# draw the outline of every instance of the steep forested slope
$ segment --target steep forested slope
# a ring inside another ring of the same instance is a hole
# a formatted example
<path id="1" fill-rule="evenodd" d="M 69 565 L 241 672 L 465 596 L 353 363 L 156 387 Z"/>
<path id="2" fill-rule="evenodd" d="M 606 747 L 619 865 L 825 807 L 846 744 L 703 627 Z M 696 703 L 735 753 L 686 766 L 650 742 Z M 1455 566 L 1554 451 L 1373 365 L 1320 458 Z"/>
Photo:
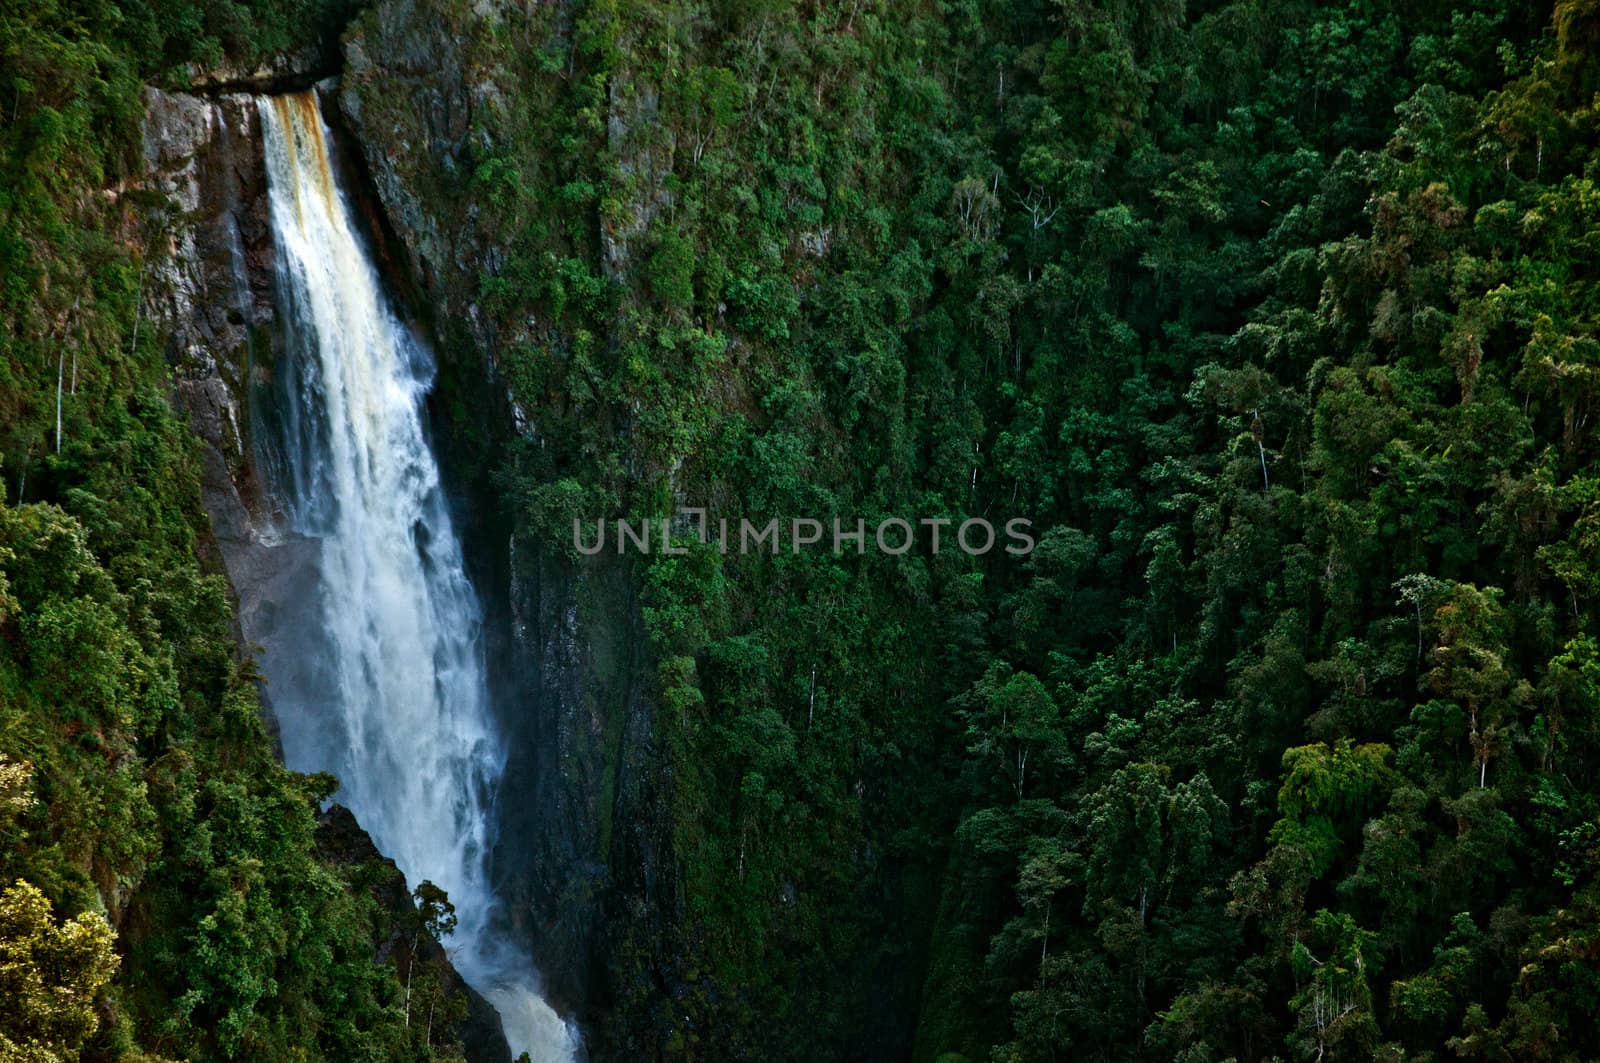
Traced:
<path id="1" fill-rule="evenodd" d="M 449 4 L 466 59 L 501 91 L 480 94 L 465 164 L 411 173 L 435 200 L 468 204 L 494 253 L 475 265 L 497 367 L 534 429 L 501 456 L 527 539 L 565 550 L 573 518 L 704 505 L 724 516 L 1029 516 L 1044 533 L 1033 557 L 725 556 L 713 545 L 633 564 L 656 664 L 656 727 L 675 874 L 650 910 L 618 904 L 623 930 L 596 1039 L 623 1054 L 651 1045 L 693 1057 L 1056 1058 L 1472 1055 L 1557 1058 L 1589 1054 L 1594 680 L 1589 385 L 1593 370 L 1593 6 L 1353 4 L 586 5 L 476 19 Z M 356 84 L 369 112 L 394 84 L 381 71 Z"/>
<path id="2" fill-rule="evenodd" d="M 536 5 L 417 0 L 357 16 L 343 92 L 386 190 L 421 283 L 440 295 L 444 406 L 516 533 L 515 568 L 568 571 L 587 623 L 636 612 L 648 652 L 597 664 L 621 672 L 646 659 L 648 760 L 619 760 L 630 719 L 602 713 L 592 780 L 601 812 L 581 901 L 602 912 L 586 984 L 590 1046 L 606 1059 L 1592 1058 L 1600 928 L 1600 652 L 1596 640 L 1597 167 L 1600 11 L 1593 2 L 849 3 L 618 1 Z M 110 993 L 173 1055 L 266 1051 L 237 1037 L 319 1033 L 311 1054 L 336 1052 L 336 1016 L 393 1006 L 371 965 L 342 950 L 371 916 L 308 865 L 312 786 L 272 767 L 230 642 L 222 590 L 194 560 L 203 537 L 183 435 L 160 397 L 159 336 L 134 337 L 138 200 L 93 194 L 122 175 L 136 80 L 208 52 L 232 20 L 144 39 L 145 16 L 27 6 L 5 18 L 4 341 L 0 753 L 33 766 L 0 870 L 40 886 L 65 914 L 131 903 L 123 971 Z M 726 517 L 1031 518 L 1041 540 L 1029 559 L 956 553 L 727 555 L 684 534 L 685 556 L 577 557 L 573 517 L 669 515 L 683 503 Z M 503 423 L 451 375 L 485 361 L 517 412 Z M 436 70 L 470 84 L 463 99 L 437 94 Z M 72 381 L 56 447 L 56 380 Z"/>

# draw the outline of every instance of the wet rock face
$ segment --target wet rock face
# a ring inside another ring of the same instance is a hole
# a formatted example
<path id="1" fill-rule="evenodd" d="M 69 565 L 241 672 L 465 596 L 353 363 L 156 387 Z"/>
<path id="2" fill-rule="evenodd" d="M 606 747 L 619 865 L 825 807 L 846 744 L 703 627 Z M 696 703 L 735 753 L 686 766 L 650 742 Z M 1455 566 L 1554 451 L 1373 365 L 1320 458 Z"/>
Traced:
<path id="1" fill-rule="evenodd" d="M 253 345 L 272 323 L 272 252 L 258 114 L 252 98 L 232 94 L 211 99 L 147 88 L 143 144 L 147 173 L 145 187 L 168 198 L 166 254 L 154 262 L 142 288 L 144 312 L 170 331 L 169 359 L 179 373 L 179 398 L 198 432 L 222 460 L 230 477 L 241 475 L 248 464 L 246 400 Z"/>
<path id="2" fill-rule="evenodd" d="M 273 588 L 265 586 L 273 573 L 287 570 L 265 558 L 269 509 L 253 458 L 250 396 L 263 375 L 270 372 L 274 323 L 273 254 L 259 118 L 253 97 L 234 93 L 208 97 L 146 88 L 143 144 L 146 172 L 142 187 L 165 198 L 166 209 L 155 211 L 168 242 L 141 283 L 141 314 L 170 337 L 167 355 L 175 373 L 174 399 L 204 444 L 202 489 L 217 545 L 237 596 L 241 634 L 249 644 L 261 641 L 259 613 Z"/>
<path id="3" fill-rule="evenodd" d="M 549 557 L 513 554 L 507 591 L 513 620 L 513 670 L 503 685 L 515 710 L 506 776 L 514 790 L 504 802 L 496 865 L 506 873 L 503 889 L 534 950 L 556 1005 L 580 1012 L 586 1002 L 594 962 L 604 957 L 602 907 L 612 883 L 609 847 L 603 838 L 607 716 L 597 690 L 595 649 L 586 626 L 580 622 L 579 590 L 568 567 Z"/>
<path id="4" fill-rule="evenodd" d="M 168 243 L 142 283 L 142 315 L 170 337 L 166 356 L 174 371 L 174 400 L 202 441 L 202 499 L 211 518 L 214 540 L 234 594 L 240 638 L 245 646 L 271 648 L 275 642 L 277 602 L 315 592 L 307 554 L 316 544 L 282 537 L 276 533 L 272 502 L 264 488 L 253 439 L 265 415 L 259 397 L 270 390 L 277 325 L 273 248 L 260 124 L 255 98 L 244 94 L 204 96 L 147 89 L 143 144 L 146 167 L 143 188 L 166 199 L 166 208 L 156 212 Z M 291 660 L 265 660 L 269 675 L 298 666 Z M 270 715 L 270 693 L 262 697 Z"/>
<path id="5" fill-rule="evenodd" d="M 215 547 L 228 574 L 242 645 L 260 654 L 267 674 L 281 677 L 305 663 L 273 652 L 279 628 L 277 603 L 316 593 L 314 543 L 283 536 L 259 469 L 256 437 L 267 431 L 278 330 L 274 253 L 260 123 L 255 97 L 237 92 L 210 96 L 147 89 L 143 145 L 146 168 L 142 188 L 165 199 L 165 208 L 153 210 L 168 244 L 153 261 L 141 286 L 141 316 L 170 337 L 166 356 L 174 371 L 174 400 L 202 441 L 202 498 L 210 517 Z M 270 723 L 270 688 L 262 692 Z"/>

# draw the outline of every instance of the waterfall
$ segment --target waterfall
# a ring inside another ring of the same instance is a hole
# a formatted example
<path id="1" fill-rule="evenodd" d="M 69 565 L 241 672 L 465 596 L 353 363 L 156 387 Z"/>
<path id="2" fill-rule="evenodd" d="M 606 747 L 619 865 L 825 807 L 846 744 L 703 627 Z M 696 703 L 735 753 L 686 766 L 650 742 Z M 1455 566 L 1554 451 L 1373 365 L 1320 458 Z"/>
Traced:
<path id="1" fill-rule="evenodd" d="M 314 93 L 260 98 L 279 303 L 288 344 L 276 368 L 275 433 L 262 462 L 268 486 L 283 507 L 282 536 L 302 542 L 315 590 L 277 605 L 282 636 L 267 648 L 268 695 L 280 726 L 285 759 L 295 771 L 333 771 L 342 783 L 337 799 L 348 806 L 413 885 L 427 878 L 447 891 L 457 910 L 458 928 L 446 943 L 458 972 L 499 1010 L 514 1055 L 526 1050 L 536 1062 L 574 1058 L 577 1034 L 541 999 L 531 957 L 507 937 L 488 877 L 494 803 L 506 758 L 488 698 L 480 602 L 468 579 L 424 420 L 423 402 L 435 372 L 430 350 L 397 318 L 354 225 L 352 209 L 331 164 L 330 142 Z"/>

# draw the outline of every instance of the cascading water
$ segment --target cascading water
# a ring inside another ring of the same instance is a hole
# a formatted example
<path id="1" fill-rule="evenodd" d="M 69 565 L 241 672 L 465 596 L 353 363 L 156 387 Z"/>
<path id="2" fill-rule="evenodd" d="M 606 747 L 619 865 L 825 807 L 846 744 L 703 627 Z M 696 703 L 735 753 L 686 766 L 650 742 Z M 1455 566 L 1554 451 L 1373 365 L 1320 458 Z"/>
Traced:
<path id="1" fill-rule="evenodd" d="M 269 691 L 289 767 L 303 771 L 333 771 L 343 784 L 339 796 L 413 884 L 429 878 L 449 893 L 459 921 L 449 945 L 455 966 L 499 1011 L 514 1054 L 526 1051 L 537 1061 L 573 1059 L 577 1035 L 540 997 L 531 958 L 496 930 L 497 906 L 489 882 L 490 808 L 504 769 L 504 750 L 490 710 L 482 648 L 480 603 L 468 580 L 422 416 L 434 369 L 430 353 L 399 320 L 385 298 L 375 267 L 356 235 L 350 206 L 331 165 L 329 140 L 314 93 L 259 98 L 280 303 L 289 343 L 278 367 L 277 445 L 265 465 L 270 487 L 283 504 L 286 535 L 314 543 L 317 591 L 304 601 L 279 603 L 285 640 L 268 650 Z"/>

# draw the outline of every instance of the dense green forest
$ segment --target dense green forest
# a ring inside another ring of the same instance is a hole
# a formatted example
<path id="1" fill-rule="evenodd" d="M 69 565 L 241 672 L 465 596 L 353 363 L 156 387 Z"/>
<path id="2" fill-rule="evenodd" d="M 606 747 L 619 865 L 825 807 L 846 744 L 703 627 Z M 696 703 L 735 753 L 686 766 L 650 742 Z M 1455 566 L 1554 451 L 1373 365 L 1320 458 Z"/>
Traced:
<path id="1" fill-rule="evenodd" d="M 681 497 L 729 514 L 1028 515 L 1045 532 L 1033 557 L 724 557 L 713 546 L 650 562 L 641 575 L 660 684 L 656 724 L 669 750 L 690 993 L 667 1003 L 644 982 L 614 1012 L 694 1057 L 972 1059 L 1593 1058 L 1597 991 L 1595 521 L 1591 404 L 1596 371 L 1595 5 L 1022 4 L 589 5 L 479 38 L 524 58 L 524 83 L 462 195 L 492 206 L 509 256 L 483 293 L 508 318 L 541 307 L 549 332 L 501 356 L 544 431 L 507 472 L 525 492 L 526 526 L 559 541 L 578 512 L 657 512 Z M 602 102 L 658 92 L 661 115 L 621 157 Z M 645 226 L 637 262 L 608 277 L 598 240 Z M 640 158 L 669 159 L 667 179 L 642 195 Z"/>
<path id="2" fill-rule="evenodd" d="M 416 0 L 410 16 L 450 26 L 463 65 L 504 75 L 474 121 L 471 157 L 409 177 L 442 219 L 471 217 L 494 249 L 473 278 L 484 313 L 509 342 L 483 353 L 539 430 L 519 437 L 459 400 L 453 418 L 527 547 L 582 569 L 621 563 L 641 598 L 671 849 L 670 918 L 630 918 L 582 1019 L 596 1058 L 985 1060 L 1172 1059 L 1582 1060 L 1600 1051 L 1600 436 L 1600 4 L 1441 3 L 609 0 L 533 5 Z M 138 84 L 278 48 L 349 13 L 300 5 L 0 1 L 0 471 L 0 1058 L 322 1058 L 407 1059 L 430 1051 L 401 1020 L 398 980 L 373 958 L 376 902 L 316 855 L 314 801 L 332 791 L 275 765 L 206 536 L 190 440 L 165 399 L 162 338 L 136 326 L 147 204 L 114 190 L 137 164 Z M 571 550 L 574 516 L 666 516 L 684 502 L 727 516 L 1029 517 L 1041 538 L 1032 555 L 728 554 L 684 538 L 687 555 L 586 560 Z M 370 113 L 409 105 L 377 79 L 355 86 Z M 440 344 L 462 356 L 467 330 L 441 321 Z"/>

